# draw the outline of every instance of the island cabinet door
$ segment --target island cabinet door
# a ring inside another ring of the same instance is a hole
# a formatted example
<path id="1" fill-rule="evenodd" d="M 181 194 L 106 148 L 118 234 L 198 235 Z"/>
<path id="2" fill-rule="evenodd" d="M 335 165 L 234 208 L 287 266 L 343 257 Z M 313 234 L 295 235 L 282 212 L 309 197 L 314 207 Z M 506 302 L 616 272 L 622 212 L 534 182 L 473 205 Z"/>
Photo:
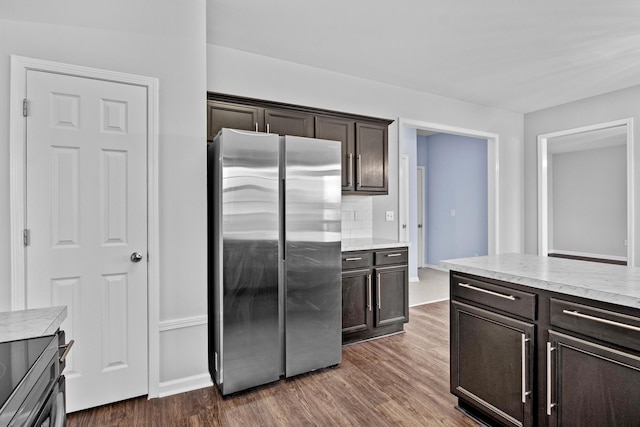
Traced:
<path id="1" fill-rule="evenodd" d="M 547 390 L 547 412 L 551 426 L 640 426 L 640 359 L 638 355 L 553 331 L 549 331 L 549 342 L 547 346 Z"/>
<path id="2" fill-rule="evenodd" d="M 532 390 L 535 325 L 462 303 L 453 301 L 451 307 L 451 391 L 463 403 L 486 418 L 493 420 L 492 424 L 498 424 L 508 426 L 533 426 L 533 400 Z"/>

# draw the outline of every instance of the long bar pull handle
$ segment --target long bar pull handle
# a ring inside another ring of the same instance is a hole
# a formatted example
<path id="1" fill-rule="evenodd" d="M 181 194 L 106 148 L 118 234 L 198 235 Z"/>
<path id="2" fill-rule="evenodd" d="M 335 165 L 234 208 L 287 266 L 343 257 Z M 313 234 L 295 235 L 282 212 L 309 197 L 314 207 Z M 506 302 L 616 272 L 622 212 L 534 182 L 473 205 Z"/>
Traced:
<path id="1" fill-rule="evenodd" d="M 547 358 L 547 374 L 546 379 L 547 385 L 546 389 L 547 393 L 546 398 L 546 405 L 547 415 L 551 415 L 552 408 L 557 405 L 551 402 L 552 400 L 552 370 L 551 363 L 552 359 L 551 352 L 556 349 L 551 346 L 551 342 L 547 342 L 547 348 L 546 352 Z"/>
<path id="2" fill-rule="evenodd" d="M 369 311 L 372 311 L 372 299 L 371 280 L 371 274 L 367 274 L 367 306 Z"/>
<path id="3" fill-rule="evenodd" d="M 266 125 L 266 133 L 270 133 L 270 125 L 268 122 Z"/>
<path id="4" fill-rule="evenodd" d="M 526 403 L 526 397 L 531 394 L 531 391 L 527 391 L 526 388 L 527 384 L 526 380 L 527 376 L 526 377 L 527 369 L 527 361 L 526 357 L 527 351 L 527 344 L 525 344 L 531 340 L 527 338 L 525 334 L 521 334 L 522 354 L 522 397 L 522 403 Z"/>
<path id="5" fill-rule="evenodd" d="M 640 327 L 635 326 L 624 323 L 619 322 L 601 318 L 581 313 L 577 311 L 563 310 L 563 313 L 569 315 L 590 320 L 627 329 L 640 332 Z"/>
<path id="6" fill-rule="evenodd" d="M 62 354 L 59 358 L 59 362 L 61 363 L 65 362 L 65 360 L 71 348 L 74 344 L 75 341 L 74 340 L 70 340 L 69 343 L 65 344 L 66 345 L 59 346 L 59 349 L 63 349 L 64 347 L 64 351 Z"/>
<path id="7" fill-rule="evenodd" d="M 476 287 L 472 285 L 465 283 L 458 283 L 459 286 L 463 287 L 480 292 L 492 295 L 498 297 L 510 300 L 512 301 L 516 299 L 515 297 L 511 295 L 507 295 L 492 291 Z"/>
<path id="8" fill-rule="evenodd" d="M 359 153 L 357 156 L 358 165 L 357 166 L 357 183 L 356 181 L 357 187 L 360 187 L 361 185 L 361 180 L 362 182 L 361 175 L 362 170 L 361 165 L 361 156 Z"/>
<path id="9" fill-rule="evenodd" d="M 259 131 L 258 122 L 255 122 L 255 132 L 258 132 Z"/>
<path id="10" fill-rule="evenodd" d="M 351 187 L 353 184 L 353 153 L 349 153 L 348 156 L 348 174 L 347 178 L 348 182 L 348 187 Z"/>
<path id="11" fill-rule="evenodd" d="M 379 272 L 377 275 L 377 305 L 379 311 L 381 308 L 381 276 Z"/>
<path id="12" fill-rule="evenodd" d="M 395 253 L 393 254 L 388 254 L 385 256 L 390 257 L 398 257 L 402 255 L 401 253 Z"/>
<path id="13" fill-rule="evenodd" d="M 353 257 L 351 258 L 345 258 L 345 261 L 358 261 L 363 259 L 360 257 Z"/>

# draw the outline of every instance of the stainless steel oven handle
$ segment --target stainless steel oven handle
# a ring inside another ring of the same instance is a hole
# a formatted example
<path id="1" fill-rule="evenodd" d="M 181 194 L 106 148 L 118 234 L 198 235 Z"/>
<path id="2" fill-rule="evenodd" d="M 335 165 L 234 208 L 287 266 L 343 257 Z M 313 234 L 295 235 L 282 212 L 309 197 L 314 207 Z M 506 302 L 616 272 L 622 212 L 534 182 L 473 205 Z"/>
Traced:
<path id="1" fill-rule="evenodd" d="M 59 346 L 59 349 L 64 349 L 64 351 L 60 357 L 59 360 L 60 363 L 65 362 L 65 360 L 69 352 L 75 341 L 74 340 L 70 340 L 69 343 L 65 344 L 66 345 Z"/>
<path id="2" fill-rule="evenodd" d="M 492 291 L 477 287 L 474 286 L 466 283 L 458 283 L 459 286 L 480 292 L 488 294 L 494 296 L 513 301 L 517 298 L 511 295 L 507 295 Z"/>
<path id="3" fill-rule="evenodd" d="M 635 326 L 624 323 L 619 322 L 601 318 L 581 313 L 577 311 L 563 310 L 563 313 L 569 315 L 610 325 L 631 330 L 640 332 L 640 327 Z"/>

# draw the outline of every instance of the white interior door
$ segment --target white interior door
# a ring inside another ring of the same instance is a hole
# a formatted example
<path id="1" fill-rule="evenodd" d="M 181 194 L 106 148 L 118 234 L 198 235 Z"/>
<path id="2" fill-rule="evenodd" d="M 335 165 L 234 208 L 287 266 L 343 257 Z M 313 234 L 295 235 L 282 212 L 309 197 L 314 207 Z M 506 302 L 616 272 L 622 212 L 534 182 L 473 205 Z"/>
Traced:
<path id="1" fill-rule="evenodd" d="M 139 86 L 30 70 L 27 74 L 27 97 L 29 104 L 27 127 L 26 227 L 30 230 L 30 244 L 26 249 L 26 308 L 68 305 L 68 318 L 61 326 L 75 343 L 67 359 L 67 408 L 69 412 L 145 394 L 148 389 L 147 269 L 146 152 L 147 148 L 146 89 Z M 132 262 L 132 253 L 142 254 L 138 262 Z"/>
<path id="2" fill-rule="evenodd" d="M 418 248 L 417 252 L 418 256 L 418 261 L 417 265 L 419 269 L 425 266 L 424 258 L 425 240 L 425 216 L 424 212 L 425 200 L 425 169 L 422 165 L 417 168 L 417 216 Z"/>

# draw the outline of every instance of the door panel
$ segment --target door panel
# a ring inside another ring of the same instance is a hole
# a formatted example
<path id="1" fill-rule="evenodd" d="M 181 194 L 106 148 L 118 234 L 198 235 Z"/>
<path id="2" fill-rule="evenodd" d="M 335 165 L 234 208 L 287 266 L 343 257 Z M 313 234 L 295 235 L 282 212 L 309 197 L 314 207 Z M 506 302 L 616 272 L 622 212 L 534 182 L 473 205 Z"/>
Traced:
<path id="1" fill-rule="evenodd" d="M 51 73 L 27 71 L 27 97 L 30 103 L 30 113 L 27 119 L 27 154 L 26 223 L 31 232 L 31 245 L 26 248 L 26 287 L 27 309 L 63 304 L 68 306 L 68 318 L 61 326 L 76 343 L 69 355 L 65 375 L 68 382 L 67 407 L 70 412 L 147 393 L 147 262 L 132 263 L 129 256 L 134 252 L 147 253 L 146 170 L 147 123 L 146 116 L 146 90 L 142 87 Z"/>
<path id="2" fill-rule="evenodd" d="M 341 141 L 342 184 L 342 191 L 352 191 L 354 188 L 354 151 L 355 129 L 355 121 L 345 119 L 329 117 L 316 116 L 315 121 L 315 138 Z"/>
<path id="3" fill-rule="evenodd" d="M 286 276 L 285 291 L 286 295 L 285 328 L 285 373 L 287 377 L 312 370 L 337 364 L 341 361 L 341 202 L 340 175 L 340 142 L 287 136 L 284 139 L 285 171 L 284 213 L 285 217 L 285 260 Z"/>

